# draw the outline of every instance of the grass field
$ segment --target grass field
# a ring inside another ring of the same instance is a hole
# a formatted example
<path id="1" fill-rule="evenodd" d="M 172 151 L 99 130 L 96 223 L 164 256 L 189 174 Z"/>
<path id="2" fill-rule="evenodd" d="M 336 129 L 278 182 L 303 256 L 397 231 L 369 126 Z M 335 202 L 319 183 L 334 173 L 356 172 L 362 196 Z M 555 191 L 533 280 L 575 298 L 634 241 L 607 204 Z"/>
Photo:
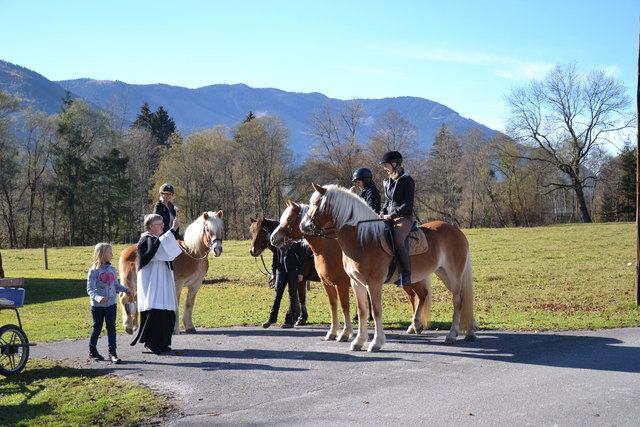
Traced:
<path id="1" fill-rule="evenodd" d="M 633 223 L 606 223 L 602 224 L 577 224 L 535 228 L 483 229 L 464 230 L 471 244 L 474 273 L 475 313 L 481 329 L 524 329 L 529 330 L 597 328 L 640 325 L 639 310 L 635 304 L 634 283 L 635 248 Z M 91 262 L 92 247 L 68 247 L 48 249 L 49 270 L 44 270 L 43 249 L 2 250 L 6 277 L 25 277 L 25 306 L 20 311 L 24 327 L 31 341 L 55 340 L 88 336 L 91 324 L 86 286 L 86 274 Z M 196 301 L 194 320 L 196 327 L 216 327 L 234 325 L 256 325 L 266 320 L 273 296 L 258 268 L 259 261 L 248 255 L 249 241 L 224 241 L 224 254 L 218 258 L 210 258 L 210 268 Z M 385 285 L 384 302 L 384 324 L 390 327 L 405 327 L 409 325 L 410 309 L 403 292 L 392 285 Z M 440 280 L 434 279 L 433 328 L 449 328 L 452 311 L 450 295 Z M 308 293 L 309 321 L 314 324 L 329 324 L 327 298 L 320 283 L 313 283 Z M 0 311 L 0 324 L 13 322 L 13 311 Z M 117 245 L 114 249 L 116 267 L 118 255 L 125 245 Z M 270 254 L 265 254 L 265 262 L 270 266 Z"/>
<path id="2" fill-rule="evenodd" d="M 566 330 L 640 325 L 640 311 L 636 305 L 634 288 L 635 254 L 635 223 L 569 225 L 521 229 L 482 229 L 464 230 L 471 244 L 474 273 L 475 314 L 481 329 Z M 173 409 L 164 396 L 155 395 L 146 389 L 110 375 L 103 375 L 92 370 L 71 368 L 44 361 L 30 361 L 21 375 L 0 379 L 0 425 L 131 425 L 152 423 Z M 26 305 L 19 310 L 29 341 L 50 341 L 68 338 L 88 338 L 91 327 L 88 297 L 86 293 L 86 274 L 91 262 L 93 247 L 50 248 L 48 252 L 49 270 L 44 270 L 43 249 L 1 250 L 7 277 L 25 277 Z M 196 327 L 216 327 L 234 325 L 256 325 L 266 320 L 273 295 L 259 271 L 259 261 L 248 255 L 248 241 L 225 241 L 223 256 L 210 260 L 210 269 L 196 302 L 194 321 Z M 387 327 L 408 327 L 411 312 L 403 292 L 392 285 L 386 285 L 384 295 L 384 322 Z M 434 279 L 433 328 L 449 329 L 452 312 L 450 295 L 440 280 Z M 329 324 L 327 299 L 320 284 L 314 282 L 308 295 L 309 321 L 314 324 Z M 15 314 L 10 310 L 0 310 L 0 324 L 15 323 Z M 114 247 L 114 266 L 124 245 Z M 288 306 L 284 302 L 280 320 Z M 264 262 L 270 265 L 270 254 Z M 118 329 L 123 331 L 118 317 Z"/>

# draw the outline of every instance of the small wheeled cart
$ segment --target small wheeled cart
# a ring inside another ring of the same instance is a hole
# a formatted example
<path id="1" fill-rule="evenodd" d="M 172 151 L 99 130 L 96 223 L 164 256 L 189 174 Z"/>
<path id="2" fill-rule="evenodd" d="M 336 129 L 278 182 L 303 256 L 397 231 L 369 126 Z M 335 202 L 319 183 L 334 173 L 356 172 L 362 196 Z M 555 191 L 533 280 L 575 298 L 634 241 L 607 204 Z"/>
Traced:
<path id="1" fill-rule="evenodd" d="M 26 334 L 23 330 L 18 309 L 23 306 L 25 289 L 17 287 L 0 287 L 0 310 L 13 310 L 16 315 L 18 324 L 6 324 L 0 328 L 0 374 L 7 376 L 21 372 L 27 363 L 29 355 L 29 347 L 33 344 L 29 344 Z M 13 278 L 11 284 L 22 285 L 22 278 Z M 8 279 L 0 279 L 0 284 L 8 283 Z"/>

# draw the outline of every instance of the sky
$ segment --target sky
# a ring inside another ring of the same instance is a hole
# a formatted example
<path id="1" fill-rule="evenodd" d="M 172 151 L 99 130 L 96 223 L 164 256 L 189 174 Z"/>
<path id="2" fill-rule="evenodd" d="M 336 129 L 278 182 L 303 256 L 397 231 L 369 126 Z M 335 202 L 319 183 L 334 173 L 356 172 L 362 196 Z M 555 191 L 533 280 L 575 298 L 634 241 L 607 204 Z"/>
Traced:
<path id="1" fill-rule="evenodd" d="M 293 92 L 319 92 L 333 98 L 343 99 L 409 96 L 422 97 L 448 106 L 463 116 L 504 132 L 507 112 L 505 97 L 514 89 L 541 78 L 555 65 L 573 63 L 583 72 L 601 68 L 628 88 L 630 107 L 634 111 L 638 71 L 638 42 L 640 25 L 640 0 L 395 0 L 331 0 L 157 1 L 138 0 L 82 1 L 0 0 L 0 59 L 28 68 L 53 81 L 80 78 L 118 80 L 133 84 L 159 83 L 194 88 L 223 83 L 230 84 L 243 83 L 256 88 L 270 87 Z"/>

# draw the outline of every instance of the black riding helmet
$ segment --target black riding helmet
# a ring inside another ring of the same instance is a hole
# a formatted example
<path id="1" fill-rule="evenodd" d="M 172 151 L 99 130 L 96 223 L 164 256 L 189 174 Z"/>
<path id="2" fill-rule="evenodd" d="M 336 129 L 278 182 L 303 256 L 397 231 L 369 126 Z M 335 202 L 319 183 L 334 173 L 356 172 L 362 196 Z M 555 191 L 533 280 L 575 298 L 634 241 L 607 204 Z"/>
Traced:
<path id="1" fill-rule="evenodd" d="M 385 153 L 384 154 L 380 162 L 379 161 L 380 164 L 387 163 L 400 163 L 404 160 L 400 152 L 396 151 L 389 151 Z"/>
<path id="2" fill-rule="evenodd" d="M 358 180 L 362 180 L 366 178 L 373 178 L 373 174 L 371 170 L 367 168 L 359 168 L 354 171 L 352 178 L 352 181 Z"/>
<path id="3" fill-rule="evenodd" d="M 172 194 L 174 194 L 174 189 L 172 185 L 168 183 L 165 183 L 160 186 L 159 191 L 161 193 L 168 192 Z"/>

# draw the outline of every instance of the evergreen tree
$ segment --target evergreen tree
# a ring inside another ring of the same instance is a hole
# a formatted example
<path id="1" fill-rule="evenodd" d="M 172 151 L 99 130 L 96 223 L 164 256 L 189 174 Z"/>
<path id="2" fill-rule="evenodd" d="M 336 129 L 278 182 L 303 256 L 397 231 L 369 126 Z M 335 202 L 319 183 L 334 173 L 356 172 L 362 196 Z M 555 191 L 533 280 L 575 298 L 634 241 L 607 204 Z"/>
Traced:
<path id="1" fill-rule="evenodd" d="M 164 106 L 159 106 L 155 113 L 153 115 L 151 122 L 151 132 L 159 145 L 168 146 L 169 136 L 177 130 L 174 121 L 163 107 Z"/>
<path id="2" fill-rule="evenodd" d="M 633 220 L 635 215 L 636 201 L 636 149 L 626 142 L 619 156 L 619 162 L 621 171 L 621 175 L 618 183 L 619 199 L 618 212 L 620 219 L 628 221 Z"/>
<path id="3" fill-rule="evenodd" d="M 152 131 L 153 114 L 150 109 L 148 102 L 145 102 L 140 109 L 140 113 L 136 116 L 136 120 L 133 123 L 131 127 L 133 128 L 146 130 L 150 132 Z"/>
<path id="4" fill-rule="evenodd" d="M 243 123 L 247 123 L 256 118 L 252 111 L 248 111 L 250 112 L 246 115 L 244 120 Z"/>

